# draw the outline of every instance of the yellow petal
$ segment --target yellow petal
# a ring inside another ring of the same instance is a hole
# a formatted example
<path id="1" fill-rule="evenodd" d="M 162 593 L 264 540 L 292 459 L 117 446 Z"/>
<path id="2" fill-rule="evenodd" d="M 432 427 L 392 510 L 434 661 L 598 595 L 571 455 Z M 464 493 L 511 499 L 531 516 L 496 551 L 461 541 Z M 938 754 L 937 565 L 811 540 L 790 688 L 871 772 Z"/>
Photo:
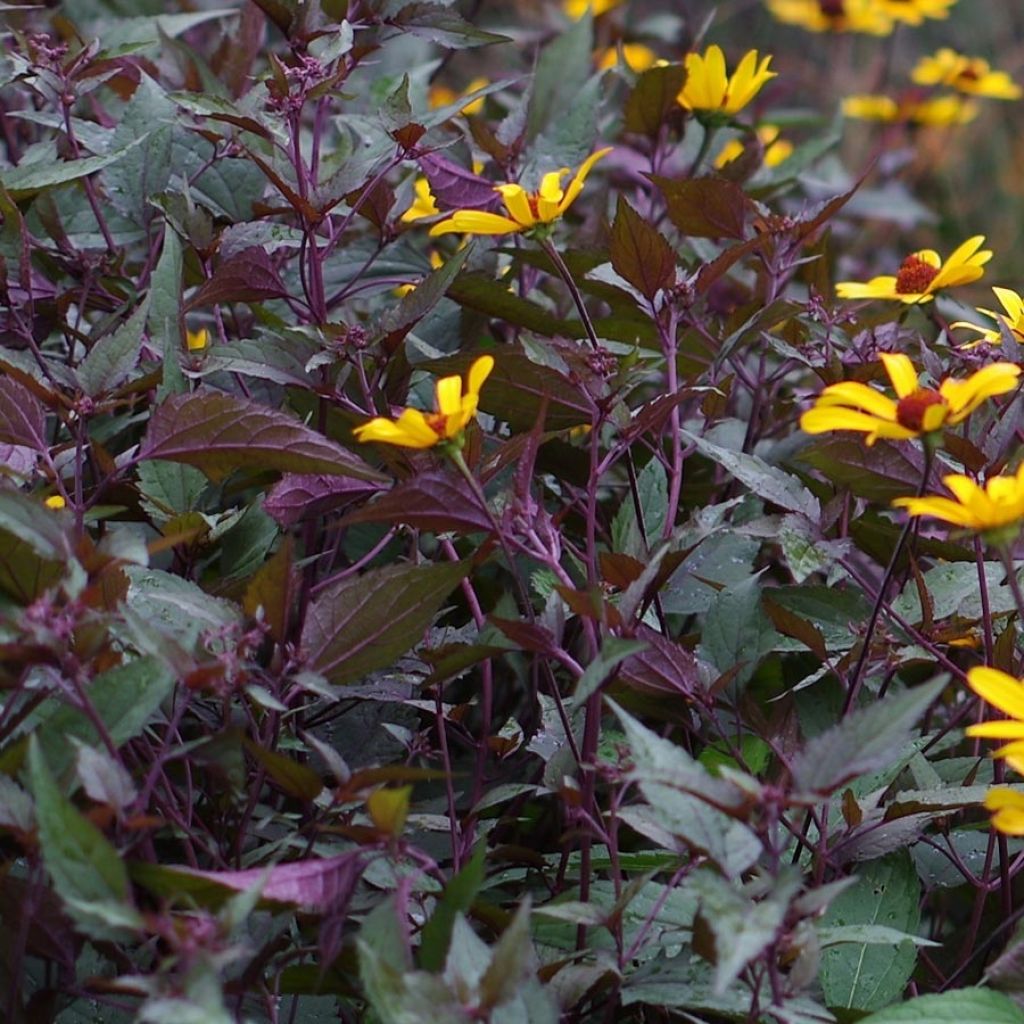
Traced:
<path id="1" fill-rule="evenodd" d="M 897 396 L 901 399 L 906 397 L 918 390 L 918 374 L 909 357 L 901 353 L 879 353 L 880 358 L 884 365 Z"/>
<path id="2" fill-rule="evenodd" d="M 469 369 L 466 393 L 470 395 L 478 395 L 484 383 L 494 368 L 494 358 L 488 354 L 476 359 Z"/>
<path id="3" fill-rule="evenodd" d="M 1011 391 L 1016 387 L 1021 368 L 1014 364 L 1001 362 L 988 365 L 962 381 L 950 379 L 942 382 L 939 389 L 951 409 L 950 423 L 954 424 L 959 422 L 972 412 L 986 399 Z"/>
<path id="4" fill-rule="evenodd" d="M 1024 720 L 1024 687 L 1019 680 L 997 669 L 985 666 L 976 666 L 968 671 L 967 680 L 969 687 L 985 701 L 1012 717 Z"/>
<path id="5" fill-rule="evenodd" d="M 209 338 L 208 330 L 205 327 L 195 332 L 188 330 L 186 332 L 187 349 L 190 351 L 201 351 L 207 347 Z"/>
<path id="6" fill-rule="evenodd" d="M 51 495 L 45 499 L 44 503 L 45 507 L 51 510 L 60 510 L 66 508 L 66 501 L 61 495 Z"/>
<path id="7" fill-rule="evenodd" d="M 877 431 L 880 421 L 877 417 L 843 407 L 826 407 L 814 407 L 802 414 L 799 425 L 803 431 L 810 434 L 816 434 L 839 430 L 849 430 L 873 433 Z M 915 436 L 908 432 L 908 436 Z"/>
<path id="8" fill-rule="evenodd" d="M 837 297 L 847 299 L 899 299 L 903 298 L 896 291 L 896 276 L 884 275 L 876 277 L 865 283 L 859 282 L 839 282 L 836 286 Z"/>
<path id="9" fill-rule="evenodd" d="M 434 237 L 449 233 L 488 235 L 501 235 L 521 231 L 523 226 L 507 217 L 484 211 L 470 210 L 461 210 L 455 212 L 452 216 L 431 228 L 429 235 Z"/>
<path id="10" fill-rule="evenodd" d="M 593 153 L 584 161 L 567 187 L 559 205 L 562 213 L 573 203 L 580 193 L 591 170 L 597 162 L 611 152 L 614 147 L 603 147 Z"/>
<path id="11" fill-rule="evenodd" d="M 408 813 L 412 787 L 408 785 L 394 789 L 382 788 L 375 790 L 366 800 L 367 809 L 375 827 L 380 831 L 392 836 L 400 834 L 404 826 Z"/>
<path id="12" fill-rule="evenodd" d="M 929 516 L 962 527 L 971 527 L 974 522 L 974 517 L 961 505 L 951 499 L 940 497 L 925 497 L 919 498 L 909 497 L 896 499 L 892 502 L 893 506 L 905 508 L 910 516 Z"/>
<path id="13" fill-rule="evenodd" d="M 992 824 L 996 830 L 1009 835 L 1024 835 L 1024 795 L 1008 788 L 990 788 L 985 797 L 984 806 L 993 813 Z"/>
<path id="14" fill-rule="evenodd" d="M 967 735 L 973 738 L 980 738 L 1014 740 L 1024 739 L 1024 722 L 1004 719 L 980 723 L 969 726 L 965 731 Z"/>
<path id="15" fill-rule="evenodd" d="M 897 405 L 885 395 L 865 384 L 859 382 L 849 381 L 831 385 L 825 388 L 818 400 L 818 405 L 842 405 L 860 409 L 879 418 L 896 421 Z"/>
<path id="16" fill-rule="evenodd" d="M 455 415 L 461 410 L 462 392 L 462 381 L 460 376 L 452 375 L 438 380 L 436 384 L 436 398 L 438 411 L 447 416 Z"/>
<path id="17" fill-rule="evenodd" d="M 519 184 L 512 183 L 496 186 L 496 190 L 501 194 L 505 206 L 512 219 L 524 228 L 532 227 L 537 223 L 537 219 L 532 212 L 527 194 Z"/>
<path id="18" fill-rule="evenodd" d="M 999 287 L 993 287 L 993 291 L 999 300 L 1008 317 L 1012 322 L 1016 322 L 1024 318 L 1024 299 L 1016 292 L 1010 289 Z"/>

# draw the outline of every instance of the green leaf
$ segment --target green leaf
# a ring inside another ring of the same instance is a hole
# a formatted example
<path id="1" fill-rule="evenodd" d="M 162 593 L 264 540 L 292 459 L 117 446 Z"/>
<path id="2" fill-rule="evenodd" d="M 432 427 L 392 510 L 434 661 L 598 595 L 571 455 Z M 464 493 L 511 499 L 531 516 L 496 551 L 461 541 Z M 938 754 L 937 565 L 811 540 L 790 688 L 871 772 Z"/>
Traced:
<path id="1" fill-rule="evenodd" d="M 921 996 L 887 1008 L 861 1019 L 860 1024 L 1024 1024 L 1024 1011 L 1008 997 L 988 989 L 978 988 L 966 988 L 933 995 Z"/>
<path id="2" fill-rule="evenodd" d="M 828 948 L 822 954 L 821 983 L 826 1002 L 830 1008 L 877 1010 L 899 997 L 914 970 L 917 954 L 913 942 L 904 941 L 887 947 L 874 944 L 846 944 Z M 834 898 L 822 921 L 825 928 L 852 925 L 881 925 L 911 934 L 916 932 L 920 922 L 920 884 L 910 856 L 905 850 L 863 865 L 857 875 L 855 883 Z"/>
<path id="3" fill-rule="evenodd" d="M 609 252 L 613 268 L 619 275 L 631 284 L 646 298 L 650 300 L 662 289 L 675 282 L 676 264 L 674 251 L 664 237 L 632 208 L 624 196 L 619 195 L 615 220 L 612 227 Z"/>
<path id="4" fill-rule="evenodd" d="M 307 666 L 337 684 L 353 682 L 373 671 L 391 666 L 395 659 L 416 645 L 452 590 L 471 570 L 470 562 L 418 565 L 392 565 L 343 580 L 321 593 L 309 608 L 302 634 L 302 645 L 307 654 Z"/>
<path id="5" fill-rule="evenodd" d="M 160 258 L 152 275 L 147 330 L 153 343 L 162 353 L 163 378 L 156 396 L 161 399 L 172 393 L 183 392 L 187 387 L 180 369 L 180 352 L 182 345 L 181 300 L 183 257 L 180 239 L 171 226 L 166 225 Z"/>
<path id="6" fill-rule="evenodd" d="M 775 466 L 770 465 L 758 456 L 722 447 L 684 430 L 680 432 L 703 455 L 720 465 L 747 487 L 755 495 L 788 511 L 799 513 L 816 522 L 820 516 L 820 507 L 817 500 L 798 479 Z"/>
<path id="7" fill-rule="evenodd" d="M 83 178 L 113 164 L 144 143 L 148 137 L 148 133 L 134 139 L 127 145 L 102 156 L 94 156 L 64 161 L 48 159 L 30 163 L 23 163 L 16 167 L 5 169 L 0 175 L 0 183 L 14 199 L 24 198 L 37 192 Z"/>
<path id="8" fill-rule="evenodd" d="M 976 620 L 982 618 L 982 606 L 977 565 L 973 562 L 960 562 L 936 566 L 923 573 L 923 581 L 931 600 L 933 617 L 936 622 L 955 616 Z M 1006 571 L 1000 562 L 985 562 L 984 566 L 990 613 L 996 615 L 1016 610 L 1016 603 L 1011 589 L 1006 583 Z M 915 581 L 911 579 L 893 603 L 893 611 L 912 623 L 920 622 L 922 617 L 921 601 Z"/>
<path id="9" fill-rule="evenodd" d="M 883 768 L 902 753 L 910 740 L 911 731 L 919 719 L 946 686 L 945 679 L 939 679 L 890 697 L 853 712 L 834 726 L 811 740 L 793 761 L 791 771 L 797 791 L 826 795 L 859 776 Z"/>
<path id="10" fill-rule="evenodd" d="M 562 336 L 582 338 L 587 335 L 580 320 L 564 320 L 554 315 L 542 306 L 509 291 L 506 283 L 496 281 L 489 275 L 477 272 L 467 272 L 453 281 L 448 289 L 448 297 L 463 307 L 497 318 L 547 337 Z"/>
<path id="11" fill-rule="evenodd" d="M 8 531 L 29 547 L 43 560 L 61 561 L 70 556 L 70 548 L 65 532 L 63 516 L 46 513 L 39 500 L 14 490 L 0 490 L 0 529 Z"/>
<path id="12" fill-rule="evenodd" d="M 774 648 L 778 636 L 762 606 L 759 577 L 753 576 L 718 592 L 712 600 L 705 617 L 701 638 L 700 655 L 723 673 L 742 665 L 741 678 L 748 678 L 762 657 Z"/>
<path id="13" fill-rule="evenodd" d="M 112 333 L 100 338 L 92 347 L 78 369 L 78 374 L 84 393 L 93 398 L 114 391 L 136 366 L 149 308 L 149 298 L 142 302 L 125 322 Z"/>
<path id="14" fill-rule="evenodd" d="M 544 48 L 540 55 L 534 72 L 527 121 L 527 136 L 534 139 L 549 126 L 554 118 L 563 116 L 566 109 L 566 98 L 577 94 L 592 73 L 593 19 L 589 9 L 586 14 Z"/>
<path id="15" fill-rule="evenodd" d="M 615 670 L 622 662 L 631 656 L 647 649 L 647 644 L 641 640 L 608 636 L 604 640 L 600 651 L 590 662 L 577 683 L 572 696 L 571 708 L 581 707 L 603 683 L 609 681 Z"/>
<path id="16" fill-rule="evenodd" d="M 197 509 L 200 497 L 209 485 L 205 476 L 200 470 L 186 464 L 157 461 L 143 461 L 137 466 L 138 486 L 147 513 L 159 523 L 177 516 Z"/>
<path id="17" fill-rule="evenodd" d="M 302 473 L 322 473 L 371 480 L 386 479 L 347 450 L 286 414 L 254 401 L 214 392 L 200 392 L 192 394 L 170 396 L 153 413 L 139 457 L 143 459 L 163 459 L 197 466 L 215 481 L 240 468 Z"/>
<path id="18" fill-rule="evenodd" d="M 32 737 L 29 744 L 28 759 L 28 775 L 34 800 L 43 860 L 68 913 L 86 933 L 97 939 L 122 938 L 125 930 L 142 926 L 141 919 L 130 903 L 128 874 L 117 850 L 91 822 L 82 816 L 60 790 L 51 774 L 36 738 Z"/>
<path id="19" fill-rule="evenodd" d="M 443 968 L 451 938 L 452 931 L 457 915 L 468 912 L 485 879 L 486 842 L 481 841 L 476 847 L 470 860 L 449 881 L 431 916 L 423 927 L 418 959 L 420 967 L 427 971 L 438 972 Z"/>
<path id="20" fill-rule="evenodd" d="M 637 495 L 643 515 L 644 537 L 638 526 L 634 500 L 629 493 L 625 495 L 612 523 L 612 542 L 614 551 L 631 555 L 642 560 L 647 558 L 649 550 L 661 539 L 668 503 L 668 478 L 665 468 L 658 459 L 652 458 L 637 475 Z"/>
<path id="21" fill-rule="evenodd" d="M 459 15 L 455 9 L 442 3 L 429 3 L 417 2 L 405 5 L 392 22 L 409 33 L 450 49 L 461 49 L 470 47 L 491 45 L 511 41 L 509 37 L 485 31 L 476 27 Z"/>

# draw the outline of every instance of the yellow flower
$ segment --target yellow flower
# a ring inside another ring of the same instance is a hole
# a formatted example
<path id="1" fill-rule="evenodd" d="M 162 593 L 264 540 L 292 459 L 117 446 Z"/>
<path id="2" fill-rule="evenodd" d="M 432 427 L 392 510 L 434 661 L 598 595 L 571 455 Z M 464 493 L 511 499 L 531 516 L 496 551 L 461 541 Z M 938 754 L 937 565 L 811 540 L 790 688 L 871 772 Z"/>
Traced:
<path id="1" fill-rule="evenodd" d="M 607 70 L 617 67 L 622 61 L 630 70 L 638 74 L 658 64 L 667 63 L 660 60 L 652 49 L 643 44 L 637 43 L 622 43 L 621 46 L 615 46 L 609 47 L 597 56 L 597 65 L 599 70 Z"/>
<path id="2" fill-rule="evenodd" d="M 897 100 L 885 95 L 854 95 L 843 100 L 842 109 L 846 116 L 858 119 L 936 127 L 967 123 L 975 118 L 978 112 L 977 105 L 954 95 L 925 98 L 909 95 Z"/>
<path id="3" fill-rule="evenodd" d="M 989 317 L 999 325 L 1004 325 L 1017 341 L 1024 345 L 1024 298 L 1012 289 L 993 287 L 993 291 L 1003 307 L 1004 314 L 977 307 L 977 311 Z M 986 343 L 1000 343 L 1002 339 L 1000 327 L 990 328 L 975 325 L 965 321 L 958 321 L 951 324 L 950 328 L 964 328 L 977 332 L 981 337 L 977 340 L 961 346 L 962 349 L 970 349 Z"/>
<path id="4" fill-rule="evenodd" d="M 620 5 L 623 0 L 564 0 L 563 9 L 567 16 L 575 21 L 581 19 L 586 13 L 589 8 L 595 18 Z"/>
<path id="5" fill-rule="evenodd" d="M 943 19 L 948 17 L 949 10 L 958 0 L 873 0 L 879 10 L 897 21 L 912 25 L 920 25 L 927 18 Z"/>
<path id="6" fill-rule="evenodd" d="M 944 379 L 936 390 L 919 386 L 917 372 L 909 358 L 903 354 L 879 353 L 896 395 L 896 401 L 864 383 L 850 381 L 829 385 L 818 396 L 813 407 L 801 415 L 800 426 L 806 433 L 816 434 L 839 430 L 859 431 L 867 434 L 866 442 L 870 447 L 879 437 L 900 440 L 914 438 L 963 421 L 987 399 L 1012 390 L 1021 371 L 1017 365 L 1003 362 L 990 364 L 964 380 Z"/>
<path id="7" fill-rule="evenodd" d="M 880 36 L 889 34 L 893 28 L 893 21 L 890 15 L 881 10 L 874 0 L 767 0 L 768 8 L 776 19 L 784 23 L 797 25 L 814 32 L 861 32 Z"/>
<path id="8" fill-rule="evenodd" d="M 561 184 L 563 178 L 570 173 L 569 167 L 545 174 L 542 179 L 540 189 L 534 193 L 528 193 L 519 184 L 509 183 L 496 186 L 495 191 L 499 192 L 508 216 L 480 210 L 457 210 L 447 219 L 440 222 L 431 229 L 430 236 L 437 236 L 451 232 L 481 235 L 499 235 L 527 231 L 540 225 L 546 225 L 560 219 L 582 190 L 585 181 L 594 164 L 610 152 L 613 147 L 607 147 L 597 151 L 587 158 L 564 190 Z"/>
<path id="9" fill-rule="evenodd" d="M 428 217 L 437 215 L 441 212 L 438 208 L 427 178 L 421 175 L 414 181 L 414 201 L 406 211 L 400 216 L 400 221 L 404 223 L 410 223 Z"/>
<path id="10" fill-rule="evenodd" d="M 733 115 L 750 103 L 767 81 L 777 75 L 767 69 L 772 57 L 767 55 L 759 63 L 757 50 L 748 50 L 731 77 L 727 75 L 724 54 L 720 47 L 713 44 L 707 48 L 703 56 L 697 53 L 687 54 L 685 60 L 687 78 L 683 88 L 677 96 L 677 101 L 688 110 Z"/>
<path id="11" fill-rule="evenodd" d="M 969 687 L 987 703 L 994 706 L 1008 716 L 1009 720 L 1004 719 L 985 722 L 969 726 L 965 731 L 971 737 L 1006 740 L 1011 741 L 995 751 L 994 756 L 1004 759 L 1017 772 L 1024 770 L 1024 683 L 1017 679 L 995 668 L 980 666 L 968 670 L 967 679 Z"/>
<path id="12" fill-rule="evenodd" d="M 779 137 L 780 129 L 773 125 L 762 125 L 756 131 L 756 135 L 763 148 L 763 162 L 766 167 L 773 168 L 785 161 L 792 154 L 794 146 L 788 141 Z M 742 155 L 745 149 L 744 142 L 737 137 L 727 142 L 714 160 L 714 167 L 721 169 Z"/>
<path id="13" fill-rule="evenodd" d="M 921 58 L 912 73 L 913 82 L 923 85 L 939 85 L 952 87 L 963 93 L 991 98 L 1011 100 L 1020 98 L 1022 91 L 1006 72 L 992 70 L 988 61 L 959 54 L 951 48 L 941 48 L 933 56 Z"/>
<path id="14" fill-rule="evenodd" d="M 960 527 L 979 532 L 1002 531 L 1024 519 L 1024 463 L 1014 476 L 996 476 L 987 480 L 983 488 L 968 476 L 953 474 L 943 476 L 943 483 L 955 498 L 937 496 L 900 498 L 893 501 L 893 506 L 906 508 L 910 516 L 929 516 Z"/>
<path id="15" fill-rule="evenodd" d="M 63 510 L 66 506 L 66 501 L 61 495 L 51 495 L 45 499 L 44 503 L 45 507 L 51 510 Z"/>
<path id="16" fill-rule="evenodd" d="M 444 262 L 443 258 L 438 251 L 431 249 L 428 255 L 430 265 L 433 270 L 440 269 Z M 418 285 L 411 283 L 396 286 L 393 290 L 394 294 L 400 298 L 415 290 Z"/>
<path id="17" fill-rule="evenodd" d="M 383 787 L 376 790 L 367 797 L 366 804 L 371 820 L 378 831 L 396 838 L 403 829 L 408 813 L 412 789 L 411 784 L 402 787 L 392 788 Z"/>
<path id="18" fill-rule="evenodd" d="M 186 330 L 186 342 L 188 351 L 202 351 L 207 347 L 209 339 L 208 329 L 203 328 L 198 331 L 194 332 L 190 330 Z"/>
<path id="19" fill-rule="evenodd" d="M 895 276 L 877 276 L 866 283 L 856 282 L 839 282 L 836 287 L 837 297 L 848 299 L 879 299 L 899 301 L 910 304 L 930 302 L 937 291 L 970 283 L 983 276 L 983 267 L 992 257 L 992 251 L 980 250 L 985 236 L 973 236 L 956 249 L 944 263 L 935 250 L 919 250 L 905 258 Z"/>
<path id="20" fill-rule="evenodd" d="M 1005 787 L 993 787 L 987 791 L 983 805 L 993 813 L 991 824 L 997 831 L 1007 835 L 1024 836 L 1024 793 Z"/>
<path id="21" fill-rule="evenodd" d="M 458 437 L 476 414 L 481 387 L 493 369 L 494 359 L 489 355 L 478 357 L 469 369 L 465 391 L 461 377 L 457 375 L 442 378 L 436 382 L 436 412 L 426 414 L 417 409 L 406 408 L 395 421 L 380 416 L 354 429 L 354 433 L 358 440 L 364 442 L 376 441 L 417 449 L 432 447 L 440 442 Z"/>
<path id="22" fill-rule="evenodd" d="M 461 97 L 474 93 L 490 84 L 490 80 L 484 77 L 475 77 L 461 93 L 441 84 L 430 85 L 427 96 L 428 104 L 431 109 L 436 109 L 456 103 Z M 477 115 L 483 108 L 486 97 L 479 97 L 461 108 L 460 113 L 468 115 Z"/>

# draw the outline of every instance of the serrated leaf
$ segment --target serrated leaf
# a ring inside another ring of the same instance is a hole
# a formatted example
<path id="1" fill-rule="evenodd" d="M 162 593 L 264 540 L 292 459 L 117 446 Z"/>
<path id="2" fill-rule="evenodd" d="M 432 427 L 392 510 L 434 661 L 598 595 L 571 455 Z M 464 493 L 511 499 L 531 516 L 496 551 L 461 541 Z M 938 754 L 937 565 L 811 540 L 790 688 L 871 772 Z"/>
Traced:
<path id="1" fill-rule="evenodd" d="M 307 666 L 336 683 L 354 682 L 370 672 L 390 666 L 395 659 L 416 645 L 451 591 L 471 571 L 469 562 L 423 565 L 393 565 L 340 581 L 320 594 L 309 608 L 302 634 L 302 645 L 307 655 Z"/>
<path id="2" fill-rule="evenodd" d="M 148 296 L 123 324 L 110 334 L 104 336 L 96 342 L 78 368 L 78 374 L 84 393 L 94 398 L 115 390 L 129 374 L 137 362 L 149 309 Z"/>
<path id="3" fill-rule="evenodd" d="M 937 994 L 921 996 L 879 1011 L 861 1019 L 860 1024 L 1024 1024 L 1024 1011 L 1008 997 L 988 989 L 978 988 L 965 988 Z"/>
<path id="4" fill-rule="evenodd" d="M 48 448 L 45 429 L 45 413 L 38 399 L 26 387 L 9 377 L 3 375 L 0 379 L 0 442 L 29 448 L 36 452 L 43 452 Z"/>
<path id="5" fill-rule="evenodd" d="M 43 160 L 33 163 L 23 163 L 16 167 L 6 169 L 0 172 L 0 183 L 13 198 L 17 199 L 85 177 L 105 168 L 122 158 L 146 141 L 148 133 L 134 139 L 126 146 L 101 156 L 86 157 L 64 161 L 56 160 Z"/>
<path id="6" fill-rule="evenodd" d="M 291 757 L 265 748 L 247 738 L 243 742 L 244 747 L 266 772 L 268 777 L 287 794 L 305 802 L 313 801 L 324 788 L 322 780 L 314 770 Z"/>
<path id="7" fill-rule="evenodd" d="M 627 99 L 625 107 L 625 130 L 646 135 L 652 138 L 657 137 L 668 115 L 678 109 L 677 96 L 685 84 L 687 75 L 684 65 L 679 64 L 650 68 L 640 75 L 634 88 Z"/>
<path id="8" fill-rule="evenodd" d="M 676 269 L 675 254 L 665 238 L 633 209 L 625 198 L 620 195 L 609 244 L 609 252 L 612 265 L 617 273 L 636 288 L 646 298 L 650 300 L 663 288 L 674 282 Z"/>
<path id="9" fill-rule="evenodd" d="M 183 258 L 181 241 L 169 223 L 164 232 L 163 247 L 151 280 L 149 312 L 147 320 L 147 329 L 152 342 L 161 354 L 162 366 L 162 379 L 157 398 L 186 390 L 186 383 L 180 369 L 180 351 L 182 344 L 181 297 Z"/>
<path id="10" fill-rule="evenodd" d="M 665 199 L 670 220 L 684 234 L 692 237 L 742 239 L 745 235 L 746 215 L 750 201 L 739 185 L 725 179 L 709 177 L 675 180 L 656 175 L 649 175 L 650 179 L 661 191 Z"/>
<path id="11" fill-rule="evenodd" d="M 913 942 L 903 941 L 888 947 L 871 944 L 846 944 L 826 949 L 822 955 L 821 983 L 828 1006 L 862 1010 L 877 1010 L 900 996 L 913 971 L 917 955 Z M 903 851 L 862 866 L 853 885 L 835 897 L 821 922 L 826 927 L 853 925 L 881 925 L 903 932 L 915 933 L 920 921 L 920 884 L 909 853 Z"/>
<path id="12" fill-rule="evenodd" d="M 287 295 L 288 290 L 266 252 L 258 246 L 253 246 L 235 254 L 220 262 L 210 278 L 204 282 L 189 300 L 187 306 L 191 309 L 223 303 L 239 302 L 258 303 Z"/>
<path id="13" fill-rule="evenodd" d="M 439 3 L 414 2 L 403 7 L 392 22 L 411 34 L 452 49 L 491 45 L 511 41 L 508 37 L 479 29 L 466 20 L 453 8 Z"/>
<path id="14" fill-rule="evenodd" d="M 719 591 L 713 598 L 705 616 L 698 655 L 707 660 L 723 674 L 742 665 L 742 677 L 747 679 L 762 657 L 775 646 L 777 635 L 761 604 L 761 588 L 757 575 Z"/>
<path id="15" fill-rule="evenodd" d="M 546 129 L 554 117 L 560 116 L 564 111 L 565 98 L 578 92 L 592 73 L 593 18 L 589 10 L 567 30 L 558 35 L 541 51 L 533 76 L 527 121 L 527 136 L 533 139 Z"/>
<path id="16" fill-rule="evenodd" d="M 339 445 L 307 427 L 288 415 L 253 401 L 215 392 L 200 392 L 192 394 L 171 396 L 153 412 L 139 458 L 183 462 L 198 467 L 214 480 L 219 480 L 235 469 L 244 468 L 300 473 L 322 473 L 371 480 L 385 480 L 382 476 Z"/>
<path id="17" fill-rule="evenodd" d="M 84 931 L 98 939 L 114 938 L 122 934 L 120 928 L 108 922 L 121 918 L 126 926 L 142 925 L 141 919 L 130 905 L 128 875 L 118 851 L 91 822 L 82 816 L 60 790 L 51 774 L 36 738 L 32 737 L 29 744 L 28 771 L 33 796 L 43 859 L 55 887 L 69 913 Z"/>

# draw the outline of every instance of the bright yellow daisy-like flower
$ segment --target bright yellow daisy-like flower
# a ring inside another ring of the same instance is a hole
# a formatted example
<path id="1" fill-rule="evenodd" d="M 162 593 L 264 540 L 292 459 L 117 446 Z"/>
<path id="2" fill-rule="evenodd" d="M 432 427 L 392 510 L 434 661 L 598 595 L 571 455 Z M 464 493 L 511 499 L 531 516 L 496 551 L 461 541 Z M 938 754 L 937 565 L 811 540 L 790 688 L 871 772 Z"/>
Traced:
<path id="1" fill-rule="evenodd" d="M 960 527 L 981 533 L 991 534 L 993 540 L 1001 540 L 1009 527 L 1018 526 L 1024 518 L 1024 463 L 1014 476 L 995 476 L 986 481 L 984 488 L 968 477 L 960 474 L 951 474 L 943 477 L 943 483 L 955 498 L 939 496 L 907 497 L 894 500 L 892 505 L 906 509 L 910 516 L 927 516 Z M 1009 531 L 1013 536 L 1018 531 Z"/>
<path id="2" fill-rule="evenodd" d="M 696 53 L 687 54 L 685 60 L 687 79 L 677 98 L 681 106 L 695 112 L 728 115 L 737 113 L 751 102 L 767 81 L 775 77 L 777 73 L 767 70 L 772 56 L 765 56 L 761 61 L 757 50 L 748 50 L 732 75 L 728 76 L 723 50 L 713 43 L 703 55 Z"/>
<path id="3" fill-rule="evenodd" d="M 962 328 L 974 331 L 981 336 L 976 340 L 960 347 L 964 350 L 988 343 L 998 344 L 1002 341 L 1001 324 L 1019 343 L 1024 344 L 1024 297 L 1009 288 L 993 287 L 993 291 L 1003 307 L 1003 313 L 977 307 L 977 311 L 992 319 L 997 325 L 994 329 L 972 324 L 966 321 L 958 321 L 951 324 L 950 328 Z"/>
<path id="4" fill-rule="evenodd" d="M 1008 392 L 1014 388 L 1021 370 L 1017 365 L 1003 362 L 990 364 L 963 380 L 947 378 L 936 388 L 920 387 L 917 372 L 909 358 L 903 354 L 879 353 L 896 395 L 894 399 L 861 382 L 849 381 L 829 385 L 818 396 L 813 407 L 801 415 L 800 426 L 806 433 L 817 434 L 840 430 L 864 432 L 869 447 L 879 438 L 898 440 L 915 438 L 961 422 L 989 398 Z"/>
<path id="5" fill-rule="evenodd" d="M 766 167 L 773 168 L 785 161 L 793 152 L 793 145 L 787 140 L 780 138 L 780 129 L 774 125 L 762 125 L 756 129 L 756 135 L 763 148 L 763 162 Z M 744 141 L 736 137 L 725 144 L 714 160 L 714 167 L 721 169 L 741 156 L 745 149 Z"/>
<path id="6" fill-rule="evenodd" d="M 993 255 L 991 251 L 979 249 L 984 242 L 984 236 L 973 236 L 958 247 L 945 262 L 933 249 L 920 250 L 911 254 L 904 259 L 896 275 L 878 276 L 867 282 L 839 282 L 836 286 L 837 297 L 848 299 L 873 299 L 894 300 L 909 304 L 927 303 L 941 290 L 970 283 L 982 277 L 985 265 Z"/>
<path id="7" fill-rule="evenodd" d="M 186 343 L 188 351 L 192 352 L 205 350 L 209 341 L 209 334 L 207 328 L 203 328 L 194 332 L 190 330 L 186 330 Z"/>
<path id="8" fill-rule="evenodd" d="M 597 151 L 585 160 L 564 190 L 561 183 L 564 177 L 570 173 L 569 167 L 545 174 L 538 191 L 529 193 L 518 183 L 508 183 L 496 186 L 495 190 L 501 195 L 507 215 L 477 210 L 458 210 L 432 228 L 429 235 L 438 236 L 449 232 L 479 235 L 501 235 L 528 231 L 558 221 L 579 195 L 594 164 L 610 152 L 613 147 L 607 147 Z"/>
<path id="9" fill-rule="evenodd" d="M 943 19 L 948 17 L 950 9 L 956 4 L 957 0 L 874 0 L 875 4 L 881 12 L 889 15 L 893 20 L 916 26 L 922 24 L 925 19 Z"/>
<path id="10" fill-rule="evenodd" d="M 922 85 L 939 85 L 951 87 L 963 93 L 990 98 L 1012 100 L 1021 98 L 1022 88 L 1014 82 L 1006 72 L 992 70 L 987 60 L 963 55 L 950 48 L 941 48 L 934 55 L 921 58 L 911 73 L 912 81 Z"/>
<path id="11" fill-rule="evenodd" d="M 956 95 L 922 98 L 916 95 L 907 95 L 898 100 L 885 95 L 861 94 L 845 98 L 842 103 L 842 110 L 845 115 L 856 119 L 934 127 L 968 123 L 976 117 L 978 112 L 977 105 Z"/>
<path id="12" fill-rule="evenodd" d="M 597 55 L 597 66 L 599 70 L 606 70 L 614 68 L 623 63 L 631 70 L 638 74 L 660 63 L 665 64 L 650 47 L 640 43 L 622 43 L 621 46 L 609 47 Z"/>
<path id="13" fill-rule="evenodd" d="M 1024 793 L 1005 787 L 993 787 L 985 794 L 984 807 L 993 812 L 991 824 L 997 831 L 1007 835 L 1018 836 L 1024 835 Z"/>
<path id="14" fill-rule="evenodd" d="M 472 80 L 462 92 L 458 92 L 442 84 L 436 84 L 429 87 L 427 96 L 428 104 L 431 109 L 436 109 L 453 104 L 463 96 L 469 95 L 490 84 L 490 80 L 484 77 L 477 77 Z M 485 97 L 479 97 L 461 108 L 460 113 L 467 115 L 476 115 L 482 110 L 485 102 Z"/>
<path id="15" fill-rule="evenodd" d="M 563 9 L 567 16 L 574 20 L 580 20 L 585 14 L 589 8 L 592 12 L 593 16 L 597 17 L 619 6 L 624 0 L 564 0 Z"/>
<path id="16" fill-rule="evenodd" d="M 405 408 L 396 420 L 377 417 L 354 429 L 355 438 L 363 442 L 381 442 L 416 449 L 423 449 L 458 438 L 477 413 L 480 389 L 493 369 L 494 359 L 489 354 L 476 359 L 469 369 L 464 390 L 461 376 L 455 375 L 443 378 L 436 382 L 436 412 L 426 413 L 414 408 Z"/>
<path id="17" fill-rule="evenodd" d="M 797 25 L 814 32 L 844 32 L 865 33 L 880 36 L 890 34 L 894 25 L 892 17 L 880 8 L 875 0 L 767 0 L 768 9 L 776 19 L 783 23 Z"/>
<path id="18" fill-rule="evenodd" d="M 967 679 L 969 687 L 986 702 L 1006 714 L 1009 719 L 993 720 L 969 726 L 965 731 L 969 737 L 1004 740 L 1009 741 L 994 752 L 994 756 L 1003 759 L 1017 772 L 1024 771 L 1024 683 L 1000 670 L 985 666 L 979 666 L 968 670 Z"/>

